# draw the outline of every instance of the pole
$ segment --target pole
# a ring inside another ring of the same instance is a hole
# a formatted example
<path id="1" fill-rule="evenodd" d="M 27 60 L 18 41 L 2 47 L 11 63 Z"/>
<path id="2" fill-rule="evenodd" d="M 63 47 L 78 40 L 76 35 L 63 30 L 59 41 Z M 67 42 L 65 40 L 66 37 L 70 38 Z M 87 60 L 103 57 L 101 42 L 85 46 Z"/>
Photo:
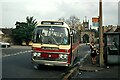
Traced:
<path id="1" fill-rule="evenodd" d="M 100 30 L 99 35 L 99 39 L 100 51 L 100 67 L 103 67 L 104 66 L 103 53 L 103 35 L 102 22 L 102 0 L 100 0 L 99 5 L 99 20 L 100 26 L 99 30 L 100 28 L 99 32 Z"/>

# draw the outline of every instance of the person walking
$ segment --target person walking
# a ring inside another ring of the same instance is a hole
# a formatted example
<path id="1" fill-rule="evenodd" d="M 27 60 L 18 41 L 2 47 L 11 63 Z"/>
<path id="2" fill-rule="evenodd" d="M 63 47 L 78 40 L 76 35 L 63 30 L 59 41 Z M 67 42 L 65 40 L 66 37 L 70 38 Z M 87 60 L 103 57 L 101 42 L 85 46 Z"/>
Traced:
<path id="1" fill-rule="evenodd" d="M 91 52 L 91 57 L 92 63 L 93 65 L 97 63 L 96 62 L 97 50 L 95 45 L 94 42 L 91 42 L 90 46 Z"/>

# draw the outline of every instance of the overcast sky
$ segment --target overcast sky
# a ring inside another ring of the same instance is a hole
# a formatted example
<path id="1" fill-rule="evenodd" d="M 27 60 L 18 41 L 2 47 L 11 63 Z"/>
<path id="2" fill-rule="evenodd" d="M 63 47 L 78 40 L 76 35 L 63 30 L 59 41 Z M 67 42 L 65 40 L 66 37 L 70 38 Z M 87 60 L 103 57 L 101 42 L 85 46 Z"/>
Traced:
<path id="1" fill-rule="evenodd" d="M 16 20 L 17 21 L 23 22 L 26 21 L 26 16 L 34 16 L 35 19 L 37 19 L 37 21 L 44 20 L 58 20 L 58 18 L 64 17 L 66 19 L 70 17 L 71 16 L 75 16 L 79 18 L 82 22 L 86 15 L 89 20 L 91 25 L 92 22 L 91 21 L 92 17 L 98 17 L 99 13 L 99 0 L 1 0 L 0 3 L 0 25 L 1 23 L 0 28 L 3 27 L 7 27 L 12 28 L 10 27 L 15 27 Z M 118 23 L 118 1 L 120 0 L 103 0 L 103 25 L 117 25 Z"/>

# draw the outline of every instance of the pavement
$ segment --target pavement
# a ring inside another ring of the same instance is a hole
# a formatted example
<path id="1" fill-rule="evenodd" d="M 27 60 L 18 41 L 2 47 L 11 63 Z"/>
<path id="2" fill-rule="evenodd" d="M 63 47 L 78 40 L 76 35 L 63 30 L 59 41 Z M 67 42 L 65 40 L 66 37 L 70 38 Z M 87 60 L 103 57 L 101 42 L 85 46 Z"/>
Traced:
<path id="1" fill-rule="evenodd" d="M 84 60 L 82 64 L 79 69 L 81 70 L 79 71 L 88 71 L 92 72 L 99 71 L 104 69 L 104 67 L 100 67 L 99 64 L 99 58 L 98 60 L 99 56 L 97 56 L 97 59 L 96 64 L 93 65 L 91 61 L 90 52 L 89 54 Z"/>
<path id="2" fill-rule="evenodd" d="M 118 65 L 113 64 L 111 65 L 107 65 L 103 67 L 100 67 L 99 62 L 99 54 L 97 57 L 97 61 L 95 65 L 93 65 L 91 61 L 90 52 L 89 54 L 81 63 L 81 65 L 80 65 L 78 74 L 73 77 L 73 80 L 120 80 L 120 65 L 116 64 Z"/>

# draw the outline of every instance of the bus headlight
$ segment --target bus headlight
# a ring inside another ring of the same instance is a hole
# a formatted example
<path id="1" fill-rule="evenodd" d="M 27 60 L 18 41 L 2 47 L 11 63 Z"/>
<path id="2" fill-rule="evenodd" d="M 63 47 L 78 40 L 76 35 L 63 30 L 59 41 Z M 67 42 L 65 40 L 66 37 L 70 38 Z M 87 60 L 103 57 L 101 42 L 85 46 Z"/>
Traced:
<path id="1" fill-rule="evenodd" d="M 68 57 L 67 53 L 66 55 L 65 53 L 64 58 L 67 59 Z"/>
<path id="2" fill-rule="evenodd" d="M 59 54 L 59 58 L 62 59 L 63 58 L 63 54 Z"/>
<path id="3" fill-rule="evenodd" d="M 34 56 L 40 57 L 41 53 L 35 53 L 37 52 L 33 53 L 33 57 Z"/>
<path id="4" fill-rule="evenodd" d="M 36 56 L 37 55 L 36 51 L 34 54 L 33 52 L 33 56 Z"/>
<path id="5" fill-rule="evenodd" d="M 40 57 L 41 55 L 41 53 L 37 53 L 37 56 Z"/>
<path id="6" fill-rule="evenodd" d="M 59 54 L 59 58 L 62 59 L 67 59 L 68 57 L 68 55 L 66 54 Z"/>

